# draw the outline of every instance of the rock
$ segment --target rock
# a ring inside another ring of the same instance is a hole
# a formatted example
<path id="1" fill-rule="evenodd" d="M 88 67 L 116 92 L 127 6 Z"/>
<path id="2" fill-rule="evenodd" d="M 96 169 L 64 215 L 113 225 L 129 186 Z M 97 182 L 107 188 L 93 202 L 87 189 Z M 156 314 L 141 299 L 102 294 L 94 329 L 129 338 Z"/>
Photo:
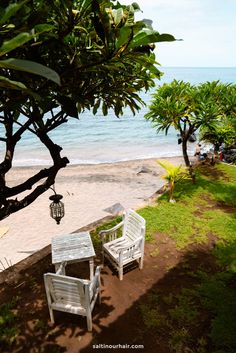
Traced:
<path id="1" fill-rule="evenodd" d="M 104 211 L 113 215 L 119 214 L 119 213 L 124 211 L 125 210 L 123 206 L 119 203 L 117 203 L 103 210 Z"/>
<path id="2" fill-rule="evenodd" d="M 140 166 L 142 167 L 139 167 L 136 173 L 137 175 L 143 173 L 152 173 L 152 170 L 149 168 L 145 166 Z"/>

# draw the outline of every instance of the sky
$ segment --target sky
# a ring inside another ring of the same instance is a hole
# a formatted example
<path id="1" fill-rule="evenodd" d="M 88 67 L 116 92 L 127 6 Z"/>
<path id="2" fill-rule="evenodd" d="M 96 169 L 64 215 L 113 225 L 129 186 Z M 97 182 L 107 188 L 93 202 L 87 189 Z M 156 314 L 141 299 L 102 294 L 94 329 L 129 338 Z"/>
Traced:
<path id="1" fill-rule="evenodd" d="M 236 0 L 134 0 L 120 0 L 120 4 L 130 4 L 137 1 L 142 11 L 136 14 L 136 20 L 147 18 L 153 20 L 153 28 L 160 33 L 170 33 L 177 39 L 182 39 L 182 41 L 160 43 L 156 45 L 156 59 L 164 67 L 174 66 L 191 67 L 236 67 Z"/>

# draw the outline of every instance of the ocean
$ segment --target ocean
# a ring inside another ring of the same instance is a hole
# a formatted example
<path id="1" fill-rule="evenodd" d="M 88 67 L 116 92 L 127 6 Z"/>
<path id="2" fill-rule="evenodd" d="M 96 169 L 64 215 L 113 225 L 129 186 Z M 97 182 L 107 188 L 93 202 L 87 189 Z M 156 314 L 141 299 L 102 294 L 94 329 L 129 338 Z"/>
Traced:
<path id="1" fill-rule="evenodd" d="M 94 117 L 91 112 L 87 111 L 81 114 L 79 120 L 73 119 L 69 119 L 68 123 L 61 126 L 51 133 L 51 136 L 57 144 L 63 147 L 62 155 L 67 156 L 71 164 L 88 164 L 109 163 L 121 161 L 140 159 L 169 157 L 182 155 L 181 150 L 181 145 L 177 145 L 177 131 L 171 129 L 167 136 L 163 133 L 157 134 L 149 122 L 144 119 L 144 116 L 148 110 L 147 106 L 141 109 L 134 117 L 130 110 L 126 109 L 122 117 L 117 118 L 111 110 L 105 118 L 100 111 Z M 156 81 L 158 86 L 166 82 L 170 82 L 174 79 L 187 81 L 193 84 L 197 84 L 206 81 L 219 80 L 223 82 L 229 82 L 236 83 L 236 68 L 193 68 L 175 67 L 167 68 L 159 67 L 164 74 L 160 81 Z M 50 157 L 47 151 L 41 143 L 31 133 L 27 133 L 19 143 L 15 153 L 14 166 L 22 166 L 45 165 L 50 164 Z M 150 103 L 152 91 L 145 93 L 139 93 L 147 104 Z M 0 141 L 0 158 L 4 154 L 3 145 Z M 189 152 L 193 154 L 194 144 L 189 144 Z"/>

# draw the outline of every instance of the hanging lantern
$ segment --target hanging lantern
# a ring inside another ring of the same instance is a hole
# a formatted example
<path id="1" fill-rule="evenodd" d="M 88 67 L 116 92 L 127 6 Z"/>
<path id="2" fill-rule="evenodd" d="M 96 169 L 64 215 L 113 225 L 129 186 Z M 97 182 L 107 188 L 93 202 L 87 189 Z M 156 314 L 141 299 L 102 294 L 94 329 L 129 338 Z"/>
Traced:
<path id="1" fill-rule="evenodd" d="M 53 190 L 55 194 L 49 197 L 49 198 L 52 202 L 49 207 L 50 207 L 50 214 L 53 219 L 55 219 L 57 224 L 60 224 L 61 218 L 63 218 L 65 213 L 64 208 L 64 202 L 63 204 L 60 200 L 64 197 L 61 195 L 56 193 L 54 189 L 51 190 Z"/>

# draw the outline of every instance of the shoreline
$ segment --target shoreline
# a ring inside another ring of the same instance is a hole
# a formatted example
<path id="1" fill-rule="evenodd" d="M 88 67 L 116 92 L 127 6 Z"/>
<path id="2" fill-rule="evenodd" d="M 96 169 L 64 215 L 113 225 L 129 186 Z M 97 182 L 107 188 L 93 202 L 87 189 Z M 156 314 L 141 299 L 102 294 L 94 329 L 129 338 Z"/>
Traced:
<path id="1" fill-rule="evenodd" d="M 153 160 L 164 159 L 169 159 L 182 158 L 182 157 L 181 153 L 180 155 L 176 155 L 157 157 L 151 157 L 143 158 L 143 157 L 131 159 L 118 160 L 114 161 L 110 161 L 94 162 L 95 163 L 90 162 L 86 163 L 86 162 L 79 163 L 75 163 L 71 162 L 68 164 L 66 168 L 71 167 L 88 166 L 107 165 L 122 163 L 130 162 L 143 161 Z M 13 165 L 12 169 L 23 169 L 38 168 L 42 169 L 43 168 L 47 168 L 51 166 L 50 162 L 49 164 L 45 164 L 25 165 L 17 165 L 15 166 Z M 191 153 L 193 152 L 192 150 Z"/>
<path id="2" fill-rule="evenodd" d="M 131 160 L 123 162 L 96 164 L 70 165 L 60 170 L 57 177 L 55 186 L 56 192 L 63 195 L 63 201 L 65 205 L 65 217 L 61 220 L 61 224 L 57 225 L 55 221 L 49 216 L 49 197 L 52 193 L 52 189 L 47 191 L 27 207 L 11 215 L 0 222 L 0 260 L 5 262 L 4 258 L 13 264 L 15 264 L 41 249 L 50 244 L 53 236 L 69 233 L 107 216 L 111 214 L 106 210 L 116 204 L 120 204 L 124 208 L 140 208 L 146 205 L 149 198 L 166 183 L 160 176 L 165 172 L 156 162 L 157 158 L 151 159 Z M 32 167 L 21 167 L 13 168 L 6 179 L 10 187 L 20 182 L 24 181 L 26 177 L 30 177 L 33 171 L 40 168 Z M 183 164 L 183 157 L 167 157 L 159 159 L 167 159 L 176 164 Z M 5 229 L 10 229 L 1 236 L 1 230 Z"/>

